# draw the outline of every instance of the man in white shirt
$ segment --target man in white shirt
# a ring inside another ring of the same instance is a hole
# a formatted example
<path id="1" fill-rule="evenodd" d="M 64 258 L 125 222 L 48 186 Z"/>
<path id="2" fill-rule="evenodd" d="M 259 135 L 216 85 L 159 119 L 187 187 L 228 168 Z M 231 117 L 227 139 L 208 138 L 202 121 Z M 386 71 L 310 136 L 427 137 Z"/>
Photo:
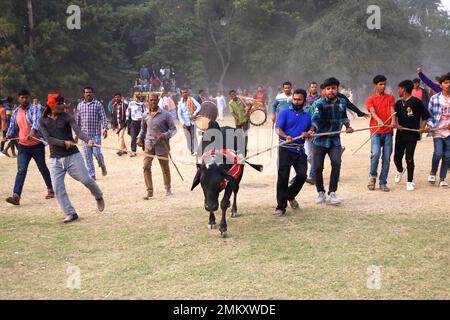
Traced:
<path id="1" fill-rule="evenodd" d="M 130 153 L 130 157 L 136 157 L 137 145 L 136 141 L 138 136 L 141 129 L 141 125 L 142 117 L 144 110 L 144 96 L 137 96 L 137 101 L 131 101 L 127 109 L 127 120 L 129 131 L 131 138 L 131 148 L 132 152 Z"/>
<path id="2" fill-rule="evenodd" d="M 226 109 L 227 105 L 225 98 L 222 93 L 222 92 L 219 91 L 217 94 L 216 99 L 216 103 L 218 110 L 218 120 L 223 122 L 224 118 L 223 114 L 225 107 Z"/>

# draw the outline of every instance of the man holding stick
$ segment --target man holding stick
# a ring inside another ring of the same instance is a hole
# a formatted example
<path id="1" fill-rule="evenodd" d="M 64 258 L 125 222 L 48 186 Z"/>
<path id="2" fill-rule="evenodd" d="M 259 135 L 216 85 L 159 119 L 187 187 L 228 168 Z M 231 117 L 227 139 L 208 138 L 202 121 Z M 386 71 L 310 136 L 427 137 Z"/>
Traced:
<path id="1" fill-rule="evenodd" d="M 390 190 L 387 186 L 387 182 L 393 145 L 392 115 L 394 114 L 395 97 L 392 95 L 385 93 L 387 80 L 385 76 L 381 75 L 377 75 L 373 80 L 375 87 L 375 93 L 367 99 L 366 104 L 367 109 L 371 114 L 370 126 L 384 125 L 387 127 L 376 129 L 371 129 L 370 133 L 372 134 L 371 145 L 370 178 L 369 177 L 368 189 L 372 191 L 375 190 L 379 160 L 382 156 L 382 166 L 380 176 L 379 178 L 380 190 L 384 192 L 389 192 Z"/>
<path id="2" fill-rule="evenodd" d="M 432 167 L 428 181 L 432 184 L 436 184 L 436 176 L 440 160 L 442 159 L 442 163 L 440 173 L 440 179 L 439 186 L 443 188 L 448 188 L 448 184 L 446 181 L 447 171 L 450 166 L 450 74 L 447 74 L 440 77 L 440 83 L 442 90 L 442 92 L 435 95 L 430 99 L 428 110 L 431 116 L 428 122 L 428 126 L 430 130 L 434 129 L 445 128 L 442 130 L 437 130 L 432 134 L 434 143 L 434 150 L 432 162 Z"/>
<path id="3" fill-rule="evenodd" d="M 76 123 L 74 117 L 68 113 L 64 112 L 64 98 L 57 94 L 49 94 L 46 108 L 44 110 L 40 124 L 40 128 L 50 147 L 51 176 L 57 200 L 66 217 L 63 222 L 68 223 L 72 222 L 78 219 L 78 215 L 70 201 L 65 186 L 64 179 L 67 172 L 74 179 L 80 182 L 88 189 L 95 198 L 98 210 L 102 212 L 105 207 L 102 192 L 97 184 L 89 174 L 79 150 L 75 144 L 72 134 L 72 129 L 76 135 L 90 147 L 95 147 L 95 142 L 87 135 L 83 133 Z"/>
<path id="4" fill-rule="evenodd" d="M 147 195 L 143 200 L 148 200 L 153 197 L 153 187 L 151 167 L 154 157 L 158 158 L 163 174 L 166 196 L 171 196 L 171 178 L 168 158 L 170 157 L 170 150 L 169 141 L 177 132 L 173 119 L 168 111 L 163 110 L 158 107 L 159 97 L 155 94 L 151 94 L 149 97 L 149 109 L 143 115 L 141 129 L 136 143 L 140 146 L 145 142 L 144 176 L 145 182 L 147 189 Z"/>
<path id="5" fill-rule="evenodd" d="M 330 78 L 325 81 L 323 85 L 326 97 L 318 100 L 313 104 L 312 109 L 313 110 L 311 131 L 320 134 L 339 131 L 343 124 L 346 128 L 346 132 L 350 134 L 354 131 L 347 116 L 346 111 L 347 104 L 346 100 L 337 97 L 339 82 L 336 78 Z M 330 158 L 332 168 L 329 187 L 330 204 L 338 206 L 341 202 L 337 197 L 336 193 L 340 176 L 342 149 L 339 132 L 337 134 L 322 136 L 314 138 L 313 157 L 316 181 L 316 187 L 319 194 L 316 200 L 316 204 L 322 204 L 326 202 L 326 195 L 323 178 L 324 161 L 327 154 Z"/>
<path id="6" fill-rule="evenodd" d="M 282 216 L 286 213 L 287 202 L 293 210 L 299 209 L 299 204 L 295 198 L 301 190 L 307 178 L 307 158 L 304 146 L 305 142 L 304 138 L 309 137 L 308 132 L 311 126 L 311 116 L 305 109 L 307 94 L 305 90 L 299 89 L 294 91 L 293 96 L 292 105 L 287 109 L 280 112 L 276 121 L 276 129 L 281 141 L 285 141 L 288 143 L 279 147 L 277 193 L 277 207 L 275 213 L 276 216 Z M 296 175 L 292 184 L 288 188 L 289 177 L 291 166 L 295 169 Z M 303 139 L 294 140 L 294 138 L 303 134 Z"/>
<path id="7" fill-rule="evenodd" d="M 428 110 L 420 100 L 412 96 L 414 85 L 411 80 L 403 80 L 398 86 L 398 95 L 402 98 L 396 102 L 395 107 L 396 117 L 395 115 L 394 126 L 398 128 L 396 135 L 395 142 L 394 162 L 397 168 L 397 173 L 395 177 L 395 182 L 400 183 L 405 172 L 402 162 L 404 155 L 406 159 L 408 178 L 406 186 L 407 191 L 415 191 L 415 185 L 413 181 L 415 165 L 414 162 L 414 155 L 417 143 L 421 138 L 420 134 L 427 131 L 427 122 L 430 117 Z M 409 128 L 409 130 L 402 130 L 402 128 Z"/>

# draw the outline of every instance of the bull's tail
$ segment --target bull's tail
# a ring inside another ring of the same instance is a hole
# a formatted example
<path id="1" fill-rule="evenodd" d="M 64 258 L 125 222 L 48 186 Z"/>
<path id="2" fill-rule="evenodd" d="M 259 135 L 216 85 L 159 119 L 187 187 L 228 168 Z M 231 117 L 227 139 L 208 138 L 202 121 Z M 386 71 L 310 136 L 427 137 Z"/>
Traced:
<path id="1" fill-rule="evenodd" d="M 258 165 L 250 163 L 246 161 L 244 162 L 251 167 L 259 172 L 263 172 L 263 165 Z"/>

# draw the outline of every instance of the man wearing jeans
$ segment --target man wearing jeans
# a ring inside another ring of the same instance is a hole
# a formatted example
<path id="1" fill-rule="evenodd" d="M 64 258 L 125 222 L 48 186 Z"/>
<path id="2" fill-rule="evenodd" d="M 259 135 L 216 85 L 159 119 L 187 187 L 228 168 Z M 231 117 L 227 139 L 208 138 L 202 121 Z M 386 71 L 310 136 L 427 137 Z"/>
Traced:
<path id="1" fill-rule="evenodd" d="M 30 103 L 30 93 L 26 90 L 21 90 L 18 94 L 19 107 L 14 110 L 6 136 L 6 139 L 9 139 L 18 137 L 18 155 L 17 162 L 18 170 L 15 181 L 13 195 L 5 200 L 12 205 L 20 205 L 20 200 L 30 160 L 34 159 L 47 187 L 47 194 L 46 199 L 54 198 L 54 192 L 52 187 L 52 183 L 49 171 L 45 162 L 45 146 L 43 142 L 43 136 L 39 128 L 41 113 L 38 107 Z"/>
<path id="2" fill-rule="evenodd" d="M 83 148 L 86 165 L 90 175 L 95 181 L 95 172 L 93 158 L 95 155 L 99 166 L 102 170 L 102 175 L 106 176 L 107 172 L 103 155 L 99 146 L 101 145 L 102 133 L 102 123 L 103 125 L 103 138 L 106 139 L 108 135 L 108 123 L 103 105 L 97 100 L 93 99 L 93 88 L 89 87 L 84 87 L 84 100 L 79 103 L 77 107 L 76 120 L 77 124 L 86 135 L 90 136 L 97 146 L 93 147 L 88 146 L 83 140 Z"/>
<path id="3" fill-rule="evenodd" d="M 432 169 L 428 181 L 432 184 L 436 184 L 436 176 L 440 160 L 443 159 L 439 176 L 440 179 L 439 186 L 443 188 L 448 188 L 448 184 L 446 181 L 447 171 L 450 166 L 450 74 L 447 74 L 440 77 L 440 83 L 442 90 L 442 92 L 435 95 L 430 99 L 428 110 L 431 116 L 428 122 L 428 128 L 431 129 L 446 128 L 443 130 L 438 130 L 433 133 L 434 151 L 432 161 Z"/>
<path id="4" fill-rule="evenodd" d="M 393 95 L 385 93 L 387 80 L 385 76 L 381 75 L 377 75 L 374 79 L 373 82 L 375 86 L 375 93 L 367 99 L 366 104 L 367 109 L 371 114 L 370 127 L 386 125 L 384 127 L 376 129 L 371 129 L 371 152 L 370 175 L 368 186 L 368 189 L 372 191 L 375 190 L 379 160 L 382 156 L 382 166 L 379 181 L 381 191 L 388 192 L 391 190 L 387 187 L 387 181 L 390 165 L 391 156 L 393 149 L 393 141 L 392 116 L 394 113 L 395 99 Z"/>
<path id="5" fill-rule="evenodd" d="M 97 203 L 98 211 L 103 212 L 105 205 L 102 192 L 99 187 L 89 174 L 87 170 L 82 157 L 74 141 L 72 134 L 72 129 L 76 135 L 91 147 L 95 146 L 95 142 L 82 132 L 76 124 L 73 116 L 68 113 L 64 112 L 64 98 L 56 94 L 49 94 L 47 105 L 43 113 L 40 125 L 42 132 L 49 144 L 50 148 L 51 174 L 54 188 L 59 205 L 66 215 L 63 223 L 69 223 L 78 219 L 78 215 L 70 201 L 66 190 L 64 180 L 66 173 L 76 180 L 84 184 L 95 198 Z"/>
<path id="6" fill-rule="evenodd" d="M 326 155 L 330 157 L 332 169 L 331 174 L 329 188 L 330 203 L 333 205 L 338 205 L 342 202 L 337 198 L 336 191 L 337 191 L 340 174 L 342 151 L 340 138 L 340 134 L 328 134 L 332 132 L 340 131 L 342 125 L 345 125 L 347 133 L 353 133 L 346 111 L 347 104 L 346 100 L 337 96 L 338 92 L 339 81 L 334 78 L 330 78 L 324 81 L 325 98 L 318 99 L 312 106 L 312 123 L 311 130 L 316 134 L 327 134 L 323 136 L 314 137 L 313 157 L 316 181 L 316 187 L 319 194 L 316 203 L 321 204 L 326 202 L 326 194 L 324 186 L 323 175 L 324 160 Z"/>
<path id="7" fill-rule="evenodd" d="M 189 152 L 194 156 L 196 155 L 197 143 L 195 123 L 194 120 L 201 110 L 201 106 L 196 99 L 189 96 L 187 87 L 180 90 L 182 98 L 181 98 L 178 104 L 178 110 L 177 112 L 178 118 L 183 128 L 185 135 Z"/>

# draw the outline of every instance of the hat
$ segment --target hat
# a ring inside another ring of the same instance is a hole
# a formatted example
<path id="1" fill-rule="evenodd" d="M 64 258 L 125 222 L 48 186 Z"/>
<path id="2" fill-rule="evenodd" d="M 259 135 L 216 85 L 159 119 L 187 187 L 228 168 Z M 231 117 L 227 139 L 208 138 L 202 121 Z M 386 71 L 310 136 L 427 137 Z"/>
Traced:
<path id="1" fill-rule="evenodd" d="M 58 103 L 56 100 L 57 97 L 59 97 L 59 94 L 48 94 L 47 105 L 51 107 L 59 104 Z"/>

